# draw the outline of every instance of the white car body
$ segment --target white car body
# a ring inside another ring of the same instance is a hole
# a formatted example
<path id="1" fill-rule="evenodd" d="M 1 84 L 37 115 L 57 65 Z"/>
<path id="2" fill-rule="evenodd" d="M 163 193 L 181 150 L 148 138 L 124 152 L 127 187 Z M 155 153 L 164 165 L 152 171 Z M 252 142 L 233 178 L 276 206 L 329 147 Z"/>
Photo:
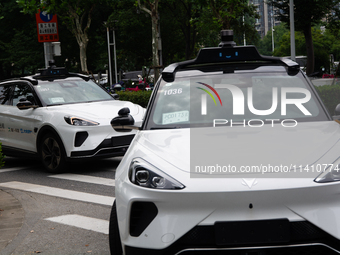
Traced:
<path id="1" fill-rule="evenodd" d="M 23 87 L 28 88 L 32 91 L 27 97 L 34 96 L 36 105 L 32 105 L 20 110 L 16 104 L 20 98 L 27 99 L 23 95 L 19 95 L 18 98 L 11 99 L 0 104 L 0 140 L 5 155 L 19 156 L 23 155 L 40 156 L 43 137 L 48 133 L 52 134 L 60 142 L 61 152 L 66 161 L 81 159 L 85 159 L 105 157 L 122 156 L 126 151 L 136 132 L 132 130 L 125 133 L 117 132 L 112 129 L 110 122 L 114 117 L 118 116 L 118 112 L 123 108 L 129 108 L 131 114 L 137 123 L 141 124 L 145 109 L 140 106 L 130 102 L 115 100 L 106 92 L 101 88 L 90 80 L 86 81 L 79 77 L 75 78 L 73 77 L 67 78 L 63 77 L 49 82 L 45 82 L 38 79 L 28 78 L 24 80 L 13 80 L 0 83 L 0 89 L 4 91 L 8 91 L 13 87 L 17 88 L 18 84 Z M 66 92 L 67 89 L 65 84 L 78 89 L 77 85 L 84 88 L 77 93 L 85 90 L 88 86 L 96 90 L 99 94 L 104 95 L 105 100 L 94 100 L 86 102 L 81 99 L 77 102 L 68 103 L 61 97 L 67 98 Z M 84 120 L 84 124 L 71 124 L 67 122 L 67 118 L 74 120 Z M 59 89 L 47 96 L 44 95 L 45 92 L 52 92 L 54 84 L 61 84 Z M 48 105 L 44 100 L 54 100 L 55 104 Z M 62 86 L 65 91 L 61 91 Z"/>
<path id="2" fill-rule="evenodd" d="M 143 123 L 116 171 L 115 199 L 110 220 L 110 248 L 112 254 L 160 254 L 164 255 L 179 254 L 238 254 L 242 255 L 297 254 L 340 254 L 340 248 L 340 122 L 333 120 L 314 87 L 295 62 L 289 60 L 260 56 L 254 46 L 237 47 L 227 43 L 226 47 L 202 49 L 195 60 L 172 64 L 163 70 L 162 76 L 154 88 Z M 114 129 L 120 128 L 119 123 L 111 123 Z"/>

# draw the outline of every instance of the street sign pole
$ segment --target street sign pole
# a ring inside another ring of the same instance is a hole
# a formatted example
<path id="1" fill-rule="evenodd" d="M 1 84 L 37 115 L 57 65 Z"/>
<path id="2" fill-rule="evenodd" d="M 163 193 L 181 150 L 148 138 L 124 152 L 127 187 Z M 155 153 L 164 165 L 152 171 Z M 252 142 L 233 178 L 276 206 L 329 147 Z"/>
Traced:
<path id="1" fill-rule="evenodd" d="M 51 14 L 44 12 L 39 11 L 36 15 L 38 41 L 44 43 L 44 51 L 45 63 L 46 69 L 49 65 L 49 61 L 54 59 L 53 58 L 52 42 L 58 42 L 59 40 L 58 28 L 57 21 L 57 15 Z"/>
<path id="2" fill-rule="evenodd" d="M 52 43 L 50 42 L 44 42 L 44 50 L 45 64 L 45 68 L 48 68 L 49 65 L 49 61 L 52 60 L 53 60 Z"/>

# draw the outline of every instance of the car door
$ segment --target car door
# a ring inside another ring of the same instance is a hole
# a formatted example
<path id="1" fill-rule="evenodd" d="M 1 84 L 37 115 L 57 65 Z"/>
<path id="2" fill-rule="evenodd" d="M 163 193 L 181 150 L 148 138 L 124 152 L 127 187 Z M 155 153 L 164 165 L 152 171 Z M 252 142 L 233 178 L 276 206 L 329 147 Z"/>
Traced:
<path id="1" fill-rule="evenodd" d="M 4 147 L 5 146 L 8 145 L 8 136 L 7 138 L 8 130 L 8 123 L 9 119 L 8 118 L 9 108 L 10 99 L 13 87 L 12 84 L 7 84 L 5 83 L 0 85 L 0 141 Z"/>
<path id="2" fill-rule="evenodd" d="M 34 91 L 33 86 L 26 82 L 13 82 L 12 94 L 8 108 L 7 115 L 8 121 L 7 136 L 7 140 L 8 146 L 20 149 L 25 151 L 36 152 L 36 134 L 35 129 L 37 130 L 41 121 L 41 117 L 37 113 L 37 109 L 32 108 L 28 109 L 20 110 L 16 105 L 19 103 L 20 99 L 26 99 L 30 101 L 36 105 L 38 101 L 35 95 Z"/>

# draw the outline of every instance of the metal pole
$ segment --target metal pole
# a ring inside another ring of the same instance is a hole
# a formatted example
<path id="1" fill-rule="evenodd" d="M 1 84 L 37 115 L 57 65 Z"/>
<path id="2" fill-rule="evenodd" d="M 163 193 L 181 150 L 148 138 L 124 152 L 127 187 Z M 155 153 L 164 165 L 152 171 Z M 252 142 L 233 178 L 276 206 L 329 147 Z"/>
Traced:
<path id="1" fill-rule="evenodd" d="M 44 42 L 44 50 L 45 64 L 45 68 L 48 68 L 49 65 L 49 61 L 52 60 L 53 60 L 52 43 L 50 42 Z"/>
<path id="2" fill-rule="evenodd" d="M 290 34 L 291 48 L 291 58 L 294 62 L 296 58 L 295 53 L 295 35 L 294 18 L 294 4 L 293 0 L 289 0 L 290 16 L 290 30 L 291 36 Z"/>
<path id="3" fill-rule="evenodd" d="M 274 23 L 273 14 L 273 9 L 272 12 L 272 23 L 271 21 L 272 25 L 272 51 L 274 52 L 275 47 L 274 44 L 274 26 L 273 21 Z"/>
<path id="4" fill-rule="evenodd" d="M 244 44 L 245 47 L 246 45 L 246 40 L 245 31 L 243 34 Z M 245 28 L 245 19 L 243 15 L 243 24 Z"/>
<path id="5" fill-rule="evenodd" d="M 116 49 L 115 34 L 115 28 L 113 28 L 113 38 L 114 54 L 115 70 L 115 83 L 118 83 L 117 74 L 117 68 L 116 53 Z"/>
<path id="6" fill-rule="evenodd" d="M 108 50 L 109 66 L 109 83 L 111 87 L 112 84 L 112 77 L 111 62 L 110 46 L 109 30 L 109 27 L 107 27 L 107 34 Z"/>

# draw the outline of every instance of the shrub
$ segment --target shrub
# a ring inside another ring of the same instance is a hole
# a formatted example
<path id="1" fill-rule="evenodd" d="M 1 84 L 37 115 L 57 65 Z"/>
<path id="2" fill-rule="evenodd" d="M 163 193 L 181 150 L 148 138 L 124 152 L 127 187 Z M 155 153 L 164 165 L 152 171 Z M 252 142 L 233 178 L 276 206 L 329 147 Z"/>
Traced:
<path id="1" fill-rule="evenodd" d="M 326 107 L 331 115 L 334 115 L 334 111 L 336 107 L 340 102 L 340 85 L 336 84 L 338 85 L 329 86 L 331 85 L 317 86 L 315 87 L 323 102 Z"/>
<path id="2" fill-rule="evenodd" d="M 129 101 L 133 103 L 137 104 L 145 108 L 147 105 L 151 95 L 152 91 L 132 91 L 134 92 L 126 91 L 117 91 L 119 92 L 115 92 L 119 95 L 119 100 L 124 101 Z"/>
<path id="3" fill-rule="evenodd" d="M 2 154 L 1 141 L 0 143 L 0 168 L 4 166 L 4 155 Z"/>

